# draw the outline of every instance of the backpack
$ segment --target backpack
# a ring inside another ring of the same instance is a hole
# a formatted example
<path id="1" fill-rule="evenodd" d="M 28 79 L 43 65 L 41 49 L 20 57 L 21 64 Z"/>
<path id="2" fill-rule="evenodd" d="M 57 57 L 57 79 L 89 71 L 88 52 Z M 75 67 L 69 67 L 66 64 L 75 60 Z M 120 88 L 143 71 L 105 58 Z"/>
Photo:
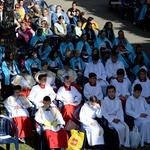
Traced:
<path id="1" fill-rule="evenodd" d="M 133 148 L 138 148 L 139 145 L 141 140 L 141 135 L 139 131 L 138 132 L 138 127 L 136 126 L 134 126 L 132 130 L 131 132 L 130 130 L 130 147 Z"/>

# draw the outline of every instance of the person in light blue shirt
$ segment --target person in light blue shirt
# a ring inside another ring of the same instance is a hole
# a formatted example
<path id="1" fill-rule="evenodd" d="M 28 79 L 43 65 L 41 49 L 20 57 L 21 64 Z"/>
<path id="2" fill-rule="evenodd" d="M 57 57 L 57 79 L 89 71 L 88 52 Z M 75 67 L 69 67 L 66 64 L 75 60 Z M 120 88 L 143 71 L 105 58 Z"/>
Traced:
<path id="1" fill-rule="evenodd" d="M 148 57 L 145 52 L 144 52 L 142 48 L 142 44 L 137 44 L 135 50 L 136 51 L 132 51 L 134 52 L 130 54 L 129 57 L 130 60 L 133 64 L 135 59 L 138 55 L 142 55 L 144 59 L 144 62 L 147 68 L 149 68 L 150 66 L 150 61 Z"/>
<path id="2" fill-rule="evenodd" d="M 56 50 L 51 50 L 51 51 L 48 58 L 45 60 L 48 64 L 49 69 L 53 72 L 56 73 L 58 69 L 62 69 L 63 67 L 62 61 L 61 60 L 59 56 L 58 55 L 58 51 Z"/>
<path id="3" fill-rule="evenodd" d="M 85 62 L 88 62 L 88 58 L 89 58 L 92 52 L 92 50 L 88 42 L 87 41 L 87 35 L 86 34 L 82 34 L 81 36 L 81 40 L 76 44 L 76 50 L 79 50 L 81 59 Z"/>
<path id="4" fill-rule="evenodd" d="M 112 47 L 112 44 L 106 36 L 106 32 L 104 28 L 103 31 L 102 29 L 97 37 L 95 42 L 94 43 L 94 47 L 99 49 L 99 50 L 103 47 L 107 49 L 107 50 L 110 49 L 108 50 L 112 49 L 113 45 Z M 100 53 L 101 54 L 102 54 L 101 50 Z"/>
<path id="5" fill-rule="evenodd" d="M 52 13 L 52 23 L 54 24 L 58 21 L 58 17 L 61 16 L 65 17 L 64 18 L 64 23 L 68 25 L 70 24 L 70 21 L 66 13 L 62 8 L 62 6 L 58 5 L 56 7 L 56 12 Z"/>
<path id="6" fill-rule="evenodd" d="M 43 31 L 43 29 L 42 28 L 38 28 L 37 30 L 37 34 L 36 32 L 35 36 L 32 37 L 30 43 L 29 44 L 34 47 L 35 46 L 40 43 L 43 43 L 46 38 L 44 38 L 46 37 L 42 35 Z"/>
<path id="7" fill-rule="evenodd" d="M 64 60 L 68 58 L 69 59 L 70 59 L 72 51 L 73 49 L 74 51 L 74 46 L 72 42 L 71 41 L 71 36 L 67 34 L 65 37 L 65 39 L 60 45 L 59 49 L 61 56 L 62 60 Z"/>
<path id="8" fill-rule="evenodd" d="M 71 60 L 70 61 L 71 65 L 71 69 L 72 69 L 78 73 L 79 72 L 83 73 L 82 72 L 84 71 L 85 65 L 83 61 L 80 57 L 80 52 L 78 50 L 74 50 L 73 52 L 73 56 Z"/>
<path id="9" fill-rule="evenodd" d="M 20 71 L 18 67 L 16 62 L 13 57 L 13 53 L 11 52 L 6 52 L 5 55 L 4 61 L 3 61 L 1 66 L 2 76 L 2 94 L 3 98 L 5 98 L 11 95 L 13 91 L 12 88 L 11 82 L 17 74 L 20 74 Z"/>
<path id="10" fill-rule="evenodd" d="M 50 45 L 49 44 L 49 40 L 45 40 L 43 44 L 40 48 L 38 52 L 38 53 L 40 60 L 46 60 L 48 58 L 49 54 L 52 49 Z"/>
<path id="11" fill-rule="evenodd" d="M 41 61 L 37 58 L 37 52 L 36 51 L 32 51 L 30 55 L 31 55 L 25 62 L 25 66 L 29 74 L 35 76 L 33 74 L 33 70 L 36 69 L 41 70 L 42 69 L 41 65 Z"/>
<path id="12" fill-rule="evenodd" d="M 119 30 L 118 33 L 118 37 L 115 38 L 114 41 L 113 45 L 116 46 L 114 45 L 118 45 L 120 49 L 120 51 L 128 51 L 132 53 L 133 51 L 133 47 L 132 46 L 126 38 L 124 34 L 124 31 L 123 30 Z"/>

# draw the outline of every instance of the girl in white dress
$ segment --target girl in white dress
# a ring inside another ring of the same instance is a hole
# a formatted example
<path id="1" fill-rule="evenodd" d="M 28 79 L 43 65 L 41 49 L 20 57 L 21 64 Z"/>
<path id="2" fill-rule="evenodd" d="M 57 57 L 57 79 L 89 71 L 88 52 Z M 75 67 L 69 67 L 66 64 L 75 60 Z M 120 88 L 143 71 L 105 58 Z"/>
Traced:
<path id="1" fill-rule="evenodd" d="M 82 123 L 83 123 L 83 127 L 86 131 L 87 140 L 89 145 L 91 146 L 98 145 L 104 145 L 104 139 L 103 134 L 104 132 L 102 128 L 99 123 L 95 120 L 96 116 L 97 118 L 101 118 L 101 107 L 99 102 L 100 102 L 97 98 L 96 96 L 92 96 L 88 99 L 90 100 L 84 104 L 81 109 L 80 112 L 79 116 Z"/>

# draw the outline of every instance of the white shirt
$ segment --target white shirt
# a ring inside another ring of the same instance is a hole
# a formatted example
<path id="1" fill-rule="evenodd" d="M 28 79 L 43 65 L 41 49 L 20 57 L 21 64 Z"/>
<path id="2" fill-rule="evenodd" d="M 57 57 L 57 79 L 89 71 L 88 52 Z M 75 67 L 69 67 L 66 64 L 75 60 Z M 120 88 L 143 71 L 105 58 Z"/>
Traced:
<path id="1" fill-rule="evenodd" d="M 106 73 L 109 79 L 112 75 L 113 76 L 117 77 L 116 73 L 118 69 L 123 69 L 125 72 L 125 78 L 126 76 L 126 72 L 124 66 L 124 64 L 119 60 L 115 63 L 113 63 L 111 59 L 112 58 L 108 59 L 105 66 L 106 72 Z"/>
<path id="2" fill-rule="evenodd" d="M 105 69 L 103 65 L 99 60 L 95 65 L 93 62 L 88 63 L 85 69 L 84 74 L 85 77 L 89 78 L 89 73 L 90 73 L 94 72 L 97 76 L 98 80 L 100 78 L 104 80 L 106 80 L 106 74 Z"/>

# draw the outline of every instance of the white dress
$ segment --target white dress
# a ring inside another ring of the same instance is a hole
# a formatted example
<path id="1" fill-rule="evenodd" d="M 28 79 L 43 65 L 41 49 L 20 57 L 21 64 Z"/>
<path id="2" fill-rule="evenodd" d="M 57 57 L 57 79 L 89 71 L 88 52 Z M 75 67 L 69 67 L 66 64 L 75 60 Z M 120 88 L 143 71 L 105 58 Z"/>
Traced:
<path id="1" fill-rule="evenodd" d="M 141 98 L 141 96 L 137 99 L 132 96 L 131 96 L 127 99 L 126 106 L 126 111 L 127 115 L 131 116 L 135 119 L 134 122 L 135 124 L 138 128 L 140 132 L 142 137 L 141 142 L 141 146 L 144 146 L 144 142 L 150 143 L 150 106 L 142 96 Z M 140 117 L 141 112 L 142 113 L 144 113 L 148 115 L 146 118 Z"/>
<path id="2" fill-rule="evenodd" d="M 104 144 L 104 140 L 103 136 L 104 132 L 102 127 L 99 124 L 94 118 L 96 117 L 100 118 L 101 116 L 101 109 L 99 109 L 96 107 L 90 107 L 88 102 L 86 103 L 82 106 L 82 107 L 80 111 L 79 118 L 80 116 L 80 120 L 83 124 L 83 126 L 86 131 L 86 133 L 88 144 L 92 146 L 97 145 L 102 145 Z M 90 125 L 93 121 L 95 125 L 95 126 Z"/>
<path id="3" fill-rule="evenodd" d="M 107 119 L 109 123 L 109 127 L 111 127 L 115 128 L 115 129 L 118 133 L 120 144 L 120 146 L 123 145 L 126 147 L 130 147 L 129 140 L 129 128 L 128 126 L 124 121 L 123 111 L 121 101 L 117 97 L 113 100 L 112 100 L 107 97 L 106 96 L 102 102 L 102 115 Z M 113 120 L 115 119 L 119 119 L 121 121 L 118 123 L 114 123 Z"/>

